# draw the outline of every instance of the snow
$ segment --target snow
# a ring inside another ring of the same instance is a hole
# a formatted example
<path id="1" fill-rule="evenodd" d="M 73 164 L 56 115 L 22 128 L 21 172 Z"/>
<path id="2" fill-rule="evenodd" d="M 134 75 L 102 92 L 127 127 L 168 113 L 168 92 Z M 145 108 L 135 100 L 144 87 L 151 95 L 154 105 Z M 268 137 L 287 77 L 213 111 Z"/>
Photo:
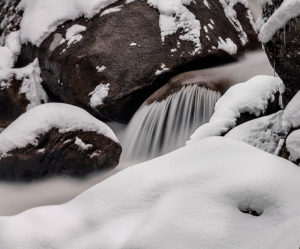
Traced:
<path id="1" fill-rule="evenodd" d="M 233 55 L 237 53 L 237 46 L 230 38 L 226 38 L 225 42 L 220 36 L 219 38 L 218 45 L 218 49 L 220 49 L 228 53 L 229 54 Z"/>
<path id="2" fill-rule="evenodd" d="M 48 97 L 41 84 L 42 80 L 40 76 L 40 69 L 38 59 L 35 59 L 33 62 L 22 68 L 4 69 L 0 69 L 0 79 L 1 85 L 0 84 L 1 89 L 10 87 L 10 85 L 1 81 L 9 80 L 7 79 L 14 77 L 18 80 L 22 81 L 21 87 L 18 94 L 24 94 L 29 103 L 26 108 L 28 110 L 33 107 L 42 103 L 48 102 Z"/>
<path id="3" fill-rule="evenodd" d="M 298 249 L 300 242 L 299 233 L 300 169 L 286 160 L 271 155 L 239 141 L 223 138 L 212 137 L 180 149 L 157 159 L 126 169 L 91 188 L 71 201 L 63 205 L 34 208 L 15 216 L 0 218 L 1 229 L 0 242 L 2 249 L 20 248 L 25 249 L 36 249 L 48 247 L 54 249 L 70 248 L 75 249 L 90 248 L 121 249 L 130 248 L 151 249 L 149 248 L 170 249 L 195 248 L 224 249 L 240 248 L 247 249 Z M 256 211 L 260 216 L 250 215 Z"/>
<path id="4" fill-rule="evenodd" d="M 0 70 L 4 68 L 12 68 L 12 67 L 14 63 L 13 55 L 10 50 L 6 47 L 0 47 Z"/>
<path id="5" fill-rule="evenodd" d="M 76 24 L 67 29 L 66 34 L 66 38 L 65 40 L 67 41 L 68 47 L 72 44 L 74 44 L 80 41 L 83 37 L 80 33 L 86 31 L 86 27 L 81 25 Z"/>
<path id="6" fill-rule="evenodd" d="M 248 144 L 272 154 L 276 154 L 276 151 L 283 135 L 285 135 L 285 131 L 282 125 L 282 119 L 283 111 L 278 111 L 280 112 L 263 117 L 249 121 L 238 126 L 234 128 L 225 135 L 227 137 L 245 142 Z"/>
<path id="7" fill-rule="evenodd" d="M 282 28 L 292 19 L 296 17 L 300 16 L 300 1 L 298 0 L 284 0 L 281 5 L 272 15 L 261 28 L 259 34 L 259 38 L 261 42 L 266 43 L 271 40 L 274 35 L 276 31 Z M 262 4 L 264 4 L 268 1 L 263 1 Z"/>
<path id="8" fill-rule="evenodd" d="M 209 122 L 199 127 L 192 135 L 189 143 L 196 141 L 205 137 L 214 136 L 218 136 L 224 134 L 234 127 L 238 118 L 240 117 L 242 113 L 249 113 L 258 116 L 266 111 L 269 102 L 274 102 L 276 93 L 283 93 L 284 89 L 284 85 L 280 78 L 269 76 L 259 75 L 261 76 L 256 76 L 246 82 L 237 84 L 228 89 L 226 93 L 220 98 L 216 104 L 214 113 Z"/>
<path id="9" fill-rule="evenodd" d="M 209 9 L 210 9 L 210 6 L 207 0 L 203 0 L 204 5 Z"/>
<path id="10" fill-rule="evenodd" d="M 234 11 L 234 6 L 238 3 L 246 4 L 245 1 L 240 1 L 242 0 L 237 1 L 227 0 L 219 0 L 222 5 L 224 9 L 224 12 L 227 18 L 233 26 L 238 33 L 242 44 L 245 45 L 248 41 L 248 37 L 243 28 L 241 24 L 237 18 L 237 14 L 235 10 Z"/>
<path id="11" fill-rule="evenodd" d="M 200 21 L 196 19 L 195 15 L 189 11 L 186 5 L 188 5 L 193 1 L 189 0 L 148 0 L 149 5 L 155 8 L 159 11 L 160 15 L 159 23 L 161 31 L 161 38 L 164 43 L 166 36 L 174 34 L 180 29 L 181 33 L 179 39 L 193 42 L 195 47 L 193 53 L 195 54 L 201 52 L 200 32 L 201 28 Z"/>
<path id="12" fill-rule="evenodd" d="M 76 137 L 75 142 L 75 143 L 79 148 L 80 150 L 84 151 L 89 149 L 93 147 L 93 145 L 91 144 L 87 144 L 82 141 L 83 140 L 78 137 Z"/>
<path id="13" fill-rule="evenodd" d="M 130 46 L 137 46 L 137 43 L 133 42 L 132 43 L 131 41 Z"/>
<path id="14" fill-rule="evenodd" d="M 100 16 L 103 16 L 111 13 L 118 12 L 122 10 L 123 5 L 119 5 L 121 6 L 117 6 L 112 8 L 106 9 L 106 10 L 102 12 Z"/>
<path id="15" fill-rule="evenodd" d="M 19 31 L 15 31 L 13 32 L 12 32 L 6 37 L 5 42 L 5 46 L 1 47 L 0 48 L 0 70 L 3 69 L 7 69 L 12 68 L 16 59 L 20 52 L 21 48 L 21 46 L 19 38 Z"/>
<path id="16" fill-rule="evenodd" d="M 283 118 L 283 125 L 287 134 L 290 130 L 294 129 L 298 129 L 294 131 L 287 137 L 286 141 L 286 145 L 287 149 L 290 153 L 290 160 L 294 161 L 294 162 L 300 159 L 300 130 L 298 130 L 300 127 L 300 91 L 297 92 L 297 93 L 290 102 L 289 102 L 284 111 Z"/>
<path id="17" fill-rule="evenodd" d="M 24 11 L 23 17 L 21 21 L 20 28 L 20 32 L 21 42 L 25 43 L 29 42 L 37 46 L 39 46 L 45 38 L 47 38 L 51 33 L 55 31 L 58 25 L 62 24 L 66 21 L 71 20 L 75 20 L 82 16 L 86 18 L 90 18 L 92 17 L 108 6 L 118 1 L 119 0 L 91 0 L 87 1 L 77 0 L 42 0 L 44 1 L 36 0 L 22 0 L 17 8 Z"/>
<path id="18" fill-rule="evenodd" d="M 109 88 L 110 84 L 102 84 L 102 83 L 97 86 L 96 87 L 90 94 L 89 92 L 90 100 L 90 105 L 92 108 L 96 108 L 98 106 L 102 105 L 104 100 L 108 95 L 109 91 Z"/>
<path id="19" fill-rule="evenodd" d="M 66 39 L 69 40 L 73 37 L 81 33 L 82 32 L 86 31 L 86 27 L 81 25 L 75 24 L 71 26 L 71 27 L 67 29 L 66 34 Z"/>
<path id="20" fill-rule="evenodd" d="M 101 73 L 102 72 L 103 72 L 107 69 L 106 66 L 102 65 L 101 67 L 99 66 L 96 67 L 97 72 Z"/>
<path id="21" fill-rule="evenodd" d="M 286 129 L 288 131 L 292 128 L 299 128 L 300 126 L 300 107 L 299 109 L 300 103 L 300 91 L 297 92 L 297 93 L 290 102 L 289 102 L 284 111 L 283 121 Z"/>
<path id="22" fill-rule="evenodd" d="M 155 75 L 159 75 L 163 73 L 164 72 L 165 72 L 169 71 L 169 67 L 168 69 L 164 63 L 162 63 L 161 66 L 161 70 L 157 70 L 155 73 Z"/>
<path id="23" fill-rule="evenodd" d="M 62 133 L 79 130 L 96 132 L 109 138 L 118 143 L 118 140 L 112 130 L 105 124 L 94 117 L 84 110 L 78 107 L 66 104 L 58 103 L 50 103 L 39 105 L 31 109 L 22 115 L 4 130 L 0 135 L 0 157 L 8 156 L 9 152 L 17 148 L 22 148 L 30 144 L 35 145 L 39 136 L 53 128 L 57 128 Z"/>
<path id="24" fill-rule="evenodd" d="M 287 137 L 286 142 L 286 146 L 287 150 L 290 154 L 289 160 L 295 162 L 300 159 L 300 130 L 295 130 Z"/>
<path id="25" fill-rule="evenodd" d="M 27 110 L 28 110 L 38 105 L 43 103 L 48 102 L 48 97 L 46 93 L 41 84 L 42 83 L 42 79 L 40 76 L 40 69 L 38 59 L 35 59 L 34 62 L 33 62 L 24 68 L 24 74 L 20 76 L 24 79 L 23 80 L 21 87 L 19 91 L 20 95 L 21 93 L 25 94 L 26 98 L 29 102 L 27 106 Z"/>

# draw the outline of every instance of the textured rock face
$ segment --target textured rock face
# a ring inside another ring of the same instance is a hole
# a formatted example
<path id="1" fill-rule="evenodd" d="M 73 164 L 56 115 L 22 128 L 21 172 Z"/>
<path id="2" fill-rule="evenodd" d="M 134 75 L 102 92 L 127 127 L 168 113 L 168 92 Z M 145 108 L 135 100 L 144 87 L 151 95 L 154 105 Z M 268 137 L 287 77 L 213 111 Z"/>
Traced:
<path id="1" fill-rule="evenodd" d="M 120 145 L 108 138 L 95 132 L 87 132 L 81 131 L 61 133 L 56 128 L 51 130 L 40 136 L 36 145 L 29 145 L 24 148 L 20 148 L 9 152 L 10 156 L 0 159 L 0 179 L 11 180 L 30 180 L 50 176 L 60 175 L 77 176 L 75 177 L 83 176 L 94 171 L 117 166 L 121 152 Z"/>
<path id="2" fill-rule="evenodd" d="M 13 77 L 9 79 L 1 82 L 0 91 L 0 127 L 2 128 L 6 127 L 23 113 L 26 111 L 26 107 L 28 106 L 29 102 L 26 98 L 25 94 L 19 94 L 20 89 L 22 84 L 22 80 L 18 80 L 14 77 Z"/>
<path id="3" fill-rule="evenodd" d="M 300 75 L 300 17 L 297 17 L 290 20 L 288 24 L 283 28 L 277 31 L 273 37 L 272 40 L 265 44 L 265 49 L 270 61 L 273 66 L 275 70 L 286 85 L 286 91 L 283 96 L 283 99 L 285 106 L 300 89 L 299 81 Z M 263 10 L 263 14 L 265 18 L 269 18 L 274 12 L 281 4 L 284 0 L 273 0 L 273 5 L 267 4 Z"/>
<path id="4" fill-rule="evenodd" d="M 166 36 L 164 42 L 162 42 L 158 11 L 148 5 L 146 1 L 141 0 L 124 5 L 125 1 L 121 1 L 108 8 L 120 6 L 120 10 L 103 15 L 99 14 L 89 20 L 79 19 L 73 22 L 68 22 L 61 26 L 44 41 L 38 49 L 29 45 L 24 48 L 18 64 L 24 66 L 33 55 L 39 58 L 42 71 L 41 76 L 50 95 L 57 100 L 83 107 L 87 110 L 103 120 L 127 121 L 144 100 L 152 93 L 167 82 L 171 77 L 184 71 L 208 67 L 234 60 L 246 50 L 259 47 L 256 34 L 250 22 L 247 10 L 243 5 L 239 4 L 234 7 L 237 12 L 238 19 L 244 31 L 239 31 L 232 20 L 226 16 L 221 1 L 209 1 L 209 8 L 201 1 L 194 2 L 186 8 L 200 21 L 201 27 L 200 41 L 202 49 L 195 54 L 195 44 L 190 41 L 179 39 L 183 32 L 180 28 L 176 34 Z M 82 39 L 76 43 L 61 42 L 66 36 L 66 31 L 76 23 L 87 28 L 81 32 Z M 217 47 L 227 47 L 218 44 L 226 42 L 228 37 L 236 46 L 236 53 L 225 51 Z M 100 99 L 97 104 L 91 104 L 91 96 L 99 87 L 106 88 L 105 92 L 99 93 Z M 245 43 L 244 30 L 248 39 Z"/>

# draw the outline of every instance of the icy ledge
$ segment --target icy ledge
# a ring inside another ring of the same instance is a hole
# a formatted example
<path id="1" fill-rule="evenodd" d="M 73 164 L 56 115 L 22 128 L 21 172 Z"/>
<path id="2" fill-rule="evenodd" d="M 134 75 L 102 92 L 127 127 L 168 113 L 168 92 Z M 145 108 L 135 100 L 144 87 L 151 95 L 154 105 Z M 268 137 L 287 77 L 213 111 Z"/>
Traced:
<path id="1" fill-rule="evenodd" d="M 300 242 L 299 234 L 300 200 L 300 169 L 286 160 L 271 155 L 239 141 L 218 137 L 210 137 L 153 160 L 127 169 L 98 184 L 64 205 L 34 208 L 12 217 L 0 217 L 1 230 L 0 237 L 1 249 L 21 248 L 26 249 L 37 249 L 41 248 L 62 249 L 68 248 L 77 249 L 87 248 L 92 249 L 122 249 L 135 248 L 144 249 L 157 248 L 161 249 L 180 248 L 197 249 L 201 248 L 220 249 L 242 248 L 247 249 L 298 249 Z"/>
<path id="2" fill-rule="evenodd" d="M 225 133 L 234 127 L 238 118 L 244 113 L 254 114 L 254 115 L 258 116 L 266 111 L 269 103 L 274 101 L 276 92 L 282 94 L 285 88 L 281 79 L 276 77 L 268 76 L 256 76 L 246 82 L 235 85 L 228 89 L 226 93 L 220 98 L 216 104 L 214 113 L 209 122 L 199 127 L 192 135 L 190 140 L 188 143 L 194 142 L 200 139 L 211 136 L 219 136 Z"/>
<path id="3" fill-rule="evenodd" d="M 97 119 L 81 108 L 67 104 L 55 103 L 50 103 L 46 104 L 40 105 L 31 109 L 22 115 L 4 130 L 0 135 L 0 156 L 6 156 L 8 152 L 18 148 L 23 148 L 30 144 L 36 144 L 38 137 L 53 128 L 57 128 L 62 133 L 78 130 L 97 132 L 109 138 L 118 143 L 118 140 L 112 130 L 105 124 Z"/>

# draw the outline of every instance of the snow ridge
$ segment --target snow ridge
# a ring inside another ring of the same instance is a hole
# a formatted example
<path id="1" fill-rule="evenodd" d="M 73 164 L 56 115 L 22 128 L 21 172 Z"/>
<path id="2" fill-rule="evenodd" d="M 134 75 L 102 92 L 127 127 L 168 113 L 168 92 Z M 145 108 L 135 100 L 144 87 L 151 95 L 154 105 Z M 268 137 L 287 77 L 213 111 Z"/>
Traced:
<path id="1" fill-rule="evenodd" d="M 259 33 L 259 38 L 261 42 L 266 43 L 271 40 L 274 35 L 276 31 L 282 28 L 292 19 L 296 17 L 300 16 L 300 0 L 285 0 L 281 5 L 266 22 L 262 26 Z M 264 5 L 265 4 L 269 1 L 264 1 Z"/>
<path id="2" fill-rule="evenodd" d="M 222 96 L 216 104 L 214 113 L 209 122 L 199 127 L 192 135 L 189 143 L 196 141 L 205 137 L 222 135 L 235 126 L 237 119 L 243 113 L 249 113 L 258 116 L 266 111 L 269 101 L 274 102 L 276 92 L 282 94 L 284 90 L 284 85 L 280 78 L 269 76 L 256 76 L 246 82 L 237 84 L 228 89 L 226 93 Z"/>

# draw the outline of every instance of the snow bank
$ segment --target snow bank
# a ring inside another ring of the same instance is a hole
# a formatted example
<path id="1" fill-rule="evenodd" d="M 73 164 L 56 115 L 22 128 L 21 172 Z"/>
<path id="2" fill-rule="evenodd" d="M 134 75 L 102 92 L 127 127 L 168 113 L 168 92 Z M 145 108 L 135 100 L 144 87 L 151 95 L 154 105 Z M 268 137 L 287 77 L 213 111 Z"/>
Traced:
<path id="1" fill-rule="evenodd" d="M 2 249 L 20 248 L 25 249 L 36 249 L 48 247 L 54 249 L 70 248 L 75 249 L 90 248 L 120 249 L 131 248 L 148 249 L 152 248 L 167 249 L 197 248 L 222 249 L 242 248 L 247 249 L 255 248 L 260 249 L 298 249 L 300 242 L 299 233 L 300 169 L 293 164 L 281 158 L 276 157 L 243 143 L 229 139 L 212 137 L 198 142 L 151 161 L 127 169 L 93 187 L 64 205 L 35 208 L 15 216 L 0 218 L 1 229 L 0 242 Z"/>
<path id="2" fill-rule="evenodd" d="M 54 103 L 49 103 L 47 104 L 43 104 L 31 109 L 22 115 L 5 129 L 0 135 L 0 156 L 6 156 L 8 152 L 17 148 L 22 148 L 30 144 L 34 145 L 37 141 L 37 138 L 42 134 L 48 131 L 52 128 L 57 128 L 62 133 L 76 130 L 91 131 L 101 134 L 109 138 L 118 143 L 118 140 L 112 130 L 105 124 L 94 117 L 84 110 L 78 107 L 66 104 Z"/>
<path id="3" fill-rule="evenodd" d="M 290 102 L 289 102 L 284 111 L 283 121 L 286 129 L 288 131 L 292 128 L 299 128 L 300 126 L 300 91 L 297 92 L 297 93 Z"/>
<path id="4" fill-rule="evenodd" d="M 290 154 L 290 155 L 289 159 L 294 162 L 295 162 L 300 159 L 300 130 L 295 130 L 287 137 L 286 142 L 286 146 L 287 150 Z"/>
<path id="5" fill-rule="evenodd" d="M 298 0 L 284 0 L 281 5 L 266 22 L 267 23 L 263 24 L 260 30 L 259 35 L 259 39 L 264 43 L 266 43 L 271 40 L 276 31 L 282 28 L 292 19 L 296 17 L 300 16 L 300 1 Z M 268 2 L 270 2 L 270 0 L 269 1 L 265 0 L 263 0 L 261 4 L 264 5 Z"/>
<path id="6" fill-rule="evenodd" d="M 279 143 L 282 137 L 285 133 L 285 131 L 282 125 L 282 121 L 283 111 L 280 111 L 276 113 L 268 116 L 255 119 L 240 125 L 228 132 L 225 136 L 234 139 L 239 140 L 272 154 L 275 154 Z"/>
<path id="7" fill-rule="evenodd" d="M 216 104 L 214 113 L 209 122 L 201 126 L 193 133 L 189 142 L 193 142 L 205 137 L 222 135 L 235 126 L 237 120 L 243 112 L 258 116 L 266 111 L 269 102 L 274 102 L 276 93 L 283 93 L 284 89 L 284 85 L 280 78 L 269 76 L 256 76 L 246 82 L 235 85 L 228 89 L 226 93 L 220 98 Z"/>

